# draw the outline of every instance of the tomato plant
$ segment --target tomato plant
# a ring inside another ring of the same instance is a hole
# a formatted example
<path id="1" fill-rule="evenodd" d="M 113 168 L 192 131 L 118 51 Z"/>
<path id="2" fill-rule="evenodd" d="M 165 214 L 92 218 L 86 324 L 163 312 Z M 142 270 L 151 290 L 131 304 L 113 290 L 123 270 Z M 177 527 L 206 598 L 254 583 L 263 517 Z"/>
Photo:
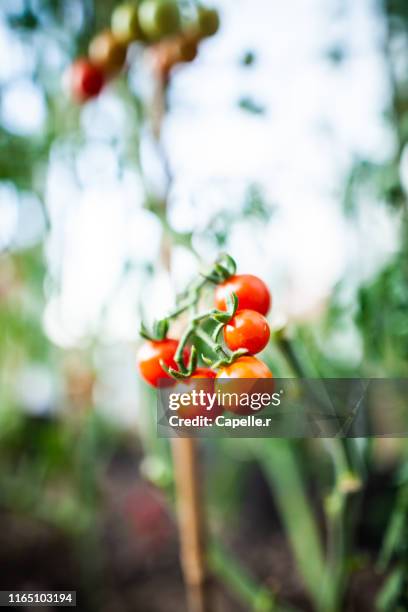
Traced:
<path id="1" fill-rule="evenodd" d="M 219 26 L 219 18 L 217 10 L 202 6 L 197 6 L 186 19 L 184 15 L 182 20 L 178 2 L 174 0 L 146 0 L 134 4 L 127 2 L 116 7 L 111 16 L 111 29 L 104 29 L 91 40 L 88 51 L 89 59 L 78 60 L 71 67 L 71 88 L 75 99 L 81 103 L 99 94 L 106 78 L 111 78 L 121 71 L 126 65 L 128 46 L 135 40 L 151 48 L 151 67 L 154 75 L 163 86 L 168 83 L 170 71 L 175 65 L 193 61 L 197 55 L 199 43 L 203 38 L 215 34 Z"/>
<path id="2" fill-rule="evenodd" d="M 238 299 L 238 310 L 248 309 L 256 311 L 265 316 L 268 312 L 271 304 L 270 292 L 264 282 L 256 276 L 249 274 L 242 274 L 240 275 L 235 275 L 229 278 L 217 287 L 215 293 L 215 303 L 217 308 L 221 310 L 226 310 L 226 299 L 231 293 L 235 293 Z"/>
<path id="3" fill-rule="evenodd" d="M 264 348 L 269 339 L 270 332 L 268 324 L 263 315 L 254 310 L 239 310 L 239 296 L 231 290 L 227 295 L 228 288 L 238 288 L 238 294 L 247 299 L 250 286 L 256 287 L 259 292 L 253 291 L 252 298 L 258 298 L 257 306 L 265 308 L 270 302 L 269 290 L 259 278 L 248 275 L 236 276 L 236 265 L 233 259 L 227 255 L 221 255 L 210 269 L 196 280 L 191 285 L 178 299 L 178 306 L 175 311 L 162 320 L 155 322 L 151 334 L 143 324 L 141 334 L 149 341 L 139 360 L 142 364 L 141 371 L 144 378 L 156 386 L 156 379 L 160 378 L 160 368 L 164 370 L 168 377 L 184 381 L 202 377 L 214 377 L 213 370 L 218 370 L 217 378 L 271 378 L 272 374 L 266 364 L 248 354 L 258 352 Z M 203 289 L 209 283 L 215 283 L 223 289 L 223 310 L 211 309 L 201 313 L 197 312 Z M 173 320 L 183 316 L 188 311 L 193 314 L 178 343 L 174 340 L 166 340 L 167 333 Z M 197 369 L 198 354 L 197 341 L 216 357 L 211 358 L 202 355 L 203 360 L 211 366 L 212 370 Z M 183 357 L 188 345 L 192 346 L 188 362 Z M 206 327 L 210 322 L 213 331 L 209 334 Z M 225 344 L 219 341 L 222 329 Z M 149 373 L 153 361 L 154 373 Z"/>
<path id="4" fill-rule="evenodd" d="M 253 310 L 243 309 L 245 310 L 239 310 L 224 328 L 224 340 L 229 349 L 233 351 L 242 348 L 246 349 L 250 354 L 254 354 L 258 353 L 264 349 L 268 342 L 270 337 L 270 331 L 268 323 L 264 316 L 258 312 Z"/>

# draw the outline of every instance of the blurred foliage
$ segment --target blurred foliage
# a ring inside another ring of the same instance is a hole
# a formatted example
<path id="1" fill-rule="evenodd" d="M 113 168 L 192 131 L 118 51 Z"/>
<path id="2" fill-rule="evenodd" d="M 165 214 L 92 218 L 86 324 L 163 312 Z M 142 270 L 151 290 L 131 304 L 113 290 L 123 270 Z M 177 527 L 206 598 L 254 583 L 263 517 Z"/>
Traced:
<path id="1" fill-rule="evenodd" d="M 98 377 L 93 343 L 81 345 L 71 364 L 67 364 L 67 352 L 53 345 L 44 330 L 43 321 L 50 275 L 44 250 L 49 220 L 44 206 L 44 233 L 34 246 L 17 247 L 14 235 L 1 248 L 0 262 L 0 505 L 36 515 L 73 532 L 92 528 L 101 493 L 99 475 L 123 440 L 120 432 L 94 409 L 98 406 L 94 388 Z M 406 192 L 401 177 L 401 160 L 408 141 L 408 78 L 397 78 L 391 42 L 402 34 L 408 46 L 408 3 L 403 0 L 389 0 L 382 7 L 387 28 L 386 60 L 390 70 L 391 102 L 387 117 L 397 141 L 396 152 L 383 164 L 357 158 L 343 189 L 344 212 L 351 218 L 358 213 L 361 200 L 367 198 L 392 210 L 401 220 L 400 246 L 395 257 L 375 277 L 358 288 L 352 302 L 344 303 L 341 286 L 331 297 L 321 321 L 294 323 L 287 332 L 290 342 L 277 334 L 265 357 L 280 376 L 302 375 L 314 377 L 368 376 L 406 376 L 408 355 L 408 222 Z M 209 487 L 211 516 L 220 532 L 227 521 L 234 525 L 251 460 L 255 456 L 278 504 L 296 556 L 311 593 L 317 598 L 323 574 L 318 525 L 327 505 L 330 510 L 328 522 L 334 530 L 338 530 L 345 497 L 332 476 L 340 463 L 329 459 L 330 453 L 353 455 L 351 466 L 362 465 L 361 478 L 384 468 L 371 455 L 371 445 L 333 450 L 323 457 L 320 445 L 261 442 L 256 448 L 244 442 L 239 447 L 227 440 L 206 449 L 208 466 L 213 475 Z M 46 170 L 51 154 L 60 146 L 74 154 L 84 141 L 79 110 L 68 103 L 60 89 L 61 72 L 71 59 L 84 52 L 93 33 L 107 26 L 114 2 L 45 0 L 20 3 L 7 2 L 0 8 L 13 34 L 35 53 L 29 75 L 45 99 L 46 116 L 42 130 L 25 137 L 0 125 L 0 180 L 22 192 L 32 191 L 44 201 Z M 386 572 L 396 560 L 379 600 L 380 610 L 396 610 L 406 605 L 406 587 L 408 510 L 405 478 L 399 484 L 399 500 L 391 516 L 381 571 Z M 238 206 L 212 214 L 200 232 L 215 248 L 224 248 L 235 225 L 245 223 L 248 229 L 266 224 L 275 212 L 258 185 L 250 185 Z M 122 80 L 115 87 L 131 118 L 122 142 L 112 142 L 122 172 L 129 162 L 143 175 L 139 145 L 145 117 L 143 105 Z M 156 460 L 145 472 L 172 493 L 168 446 L 156 439 L 151 409 L 141 429 L 145 436 L 145 452 Z M 52 405 L 24 405 L 24 370 L 41 365 L 53 380 L 57 389 L 51 397 Z M 193 251 L 193 232 L 177 232 L 164 215 L 161 198 L 145 180 L 145 208 L 157 218 L 174 243 Z M 328 348 L 333 335 L 352 325 L 363 344 L 363 357 L 358 364 L 349 364 Z M 268 110 L 249 94 L 237 102 L 243 111 L 262 117 Z M 331 505 L 319 498 L 315 509 L 307 502 L 309 483 L 319 484 L 321 498 L 327 495 Z M 345 49 L 335 46 L 326 53 L 329 60 L 339 66 L 348 58 Z M 52 68 L 40 50 L 54 44 L 62 56 Z M 248 69 L 258 61 L 254 51 L 246 50 L 240 59 L 240 65 Z M 392 466 L 394 477 L 408 469 L 404 454 Z M 152 396 L 146 389 L 140 396 L 140 405 L 151 408 Z M 379 534 L 386 529 L 386 516 L 381 516 L 377 525 Z M 341 574 L 336 588 L 341 590 L 344 580 Z M 132 261 L 124 265 L 132 271 Z M 329 568 L 341 573 L 344 568 Z"/>

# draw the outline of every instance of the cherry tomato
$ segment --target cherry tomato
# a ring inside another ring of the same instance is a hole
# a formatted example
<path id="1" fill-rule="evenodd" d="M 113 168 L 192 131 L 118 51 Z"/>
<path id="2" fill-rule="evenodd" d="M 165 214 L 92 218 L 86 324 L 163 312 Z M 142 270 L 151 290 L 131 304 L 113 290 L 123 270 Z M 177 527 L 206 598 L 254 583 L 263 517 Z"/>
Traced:
<path id="1" fill-rule="evenodd" d="M 169 376 L 162 368 L 160 364 L 161 359 L 168 367 L 178 368 L 174 360 L 174 356 L 178 345 L 178 341 L 173 339 L 166 339 L 161 341 L 146 341 L 139 350 L 137 359 L 140 372 L 145 381 L 155 387 L 159 387 L 159 382 L 162 378 L 174 384 L 174 379 Z M 189 353 L 186 348 L 182 355 L 186 363 L 188 359 Z"/>
<path id="2" fill-rule="evenodd" d="M 91 98 L 98 96 L 104 85 L 105 81 L 104 73 L 100 68 L 84 58 L 75 61 L 71 66 L 68 73 L 68 79 L 70 88 L 72 95 L 76 101 L 83 102 Z"/>
<path id="3" fill-rule="evenodd" d="M 201 7 L 198 10 L 198 27 L 201 37 L 208 37 L 214 35 L 218 31 L 220 24 L 219 14 L 218 14 L 217 10 L 211 8 Z"/>
<path id="4" fill-rule="evenodd" d="M 121 70 L 125 62 L 127 53 L 126 45 L 115 37 L 111 31 L 105 30 L 96 36 L 91 42 L 89 48 L 89 57 L 94 64 L 99 66 L 108 74 L 113 74 Z"/>
<path id="5" fill-rule="evenodd" d="M 220 310 L 226 310 L 226 299 L 231 293 L 235 293 L 238 298 L 238 310 L 242 310 L 247 309 L 256 311 L 265 316 L 270 308 L 271 298 L 270 293 L 264 282 L 256 276 L 247 274 L 238 275 L 232 276 L 222 284 L 218 285 L 215 291 L 215 301 L 216 307 Z"/>
<path id="6" fill-rule="evenodd" d="M 112 14 L 111 23 L 112 31 L 117 40 L 127 44 L 133 41 L 143 39 L 143 35 L 140 27 L 138 13 L 138 8 L 136 4 L 126 3 L 116 7 Z"/>
<path id="7" fill-rule="evenodd" d="M 180 28 L 180 13 L 178 5 L 174 0 L 145 0 L 139 5 L 138 14 L 140 26 L 143 33 L 149 40 L 157 40 L 178 32 Z"/>
<path id="8" fill-rule="evenodd" d="M 200 379 L 204 379 L 206 378 L 213 379 L 216 377 L 217 373 L 209 368 L 202 367 L 198 367 L 190 378 L 191 379 L 199 378 Z"/>
<path id="9" fill-rule="evenodd" d="M 266 364 L 257 358 L 252 356 L 244 356 L 239 358 L 230 365 L 223 366 L 217 373 L 215 384 L 215 390 L 219 393 L 221 398 L 225 393 L 224 409 L 237 414 L 244 415 L 256 414 L 257 411 L 239 399 L 244 394 L 262 394 L 263 392 L 272 393 L 273 387 L 270 382 L 266 382 L 266 379 L 270 379 L 274 377 Z M 238 401 L 234 398 L 238 396 Z"/>
<path id="10" fill-rule="evenodd" d="M 194 405 L 193 401 L 187 405 L 180 405 L 174 413 L 180 418 L 193 418 L 199 416 L 205 416 L 212 420 L 223 413 L 223 407 L 216 402 L 210 404 L 207 394 L 214 395 L 214 380 L 216 377 L 216 372 L 208 368 L 197 368 L 194 374 L 188 380 L 178 383 L 174 390 L 179 393 L 190 393 L 194 390 L 205 393 L 204 400 L 199 402 L 199 405 Z"/>
<path id="11" fill-rule="evenodd" d="M 253 355 L 263 350 L 269 341 L 270 331 L 268 323 L 264 316 L 257 312 L 252 310 L 245 309 L 239 310 L 224 328 L 224 339 L 227 346 L 233 351 L 242 348 L 247 349 L 248 352 Z"/>
<path id="12" fill-rule="evenodd" d="M 272 374 L 266 364 L 256 357 L 250 356 L 244 356 L 240 357 L 230 365 L 223 366 L 217 373 L 216 378 L 237 379 L 256 379 L 273 378 Z"/>

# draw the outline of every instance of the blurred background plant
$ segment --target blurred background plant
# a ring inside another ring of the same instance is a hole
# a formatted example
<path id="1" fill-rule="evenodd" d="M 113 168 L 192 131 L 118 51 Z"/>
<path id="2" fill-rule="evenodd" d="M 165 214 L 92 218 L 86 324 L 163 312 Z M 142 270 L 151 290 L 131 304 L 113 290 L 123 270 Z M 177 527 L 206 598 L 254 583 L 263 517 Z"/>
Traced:
<path id="1" fill-rule="evenodd" d="M 259 274 L 270 286 L 274 300 L 270 322 L 275 335 L 263 356 L 276 376 L 406 376 L 408 348 L 407 208 L 408 12 L 403 1 L 269 3 L 264 0 L 217 0 L 222 25 L 216 37 L 201 42 L 197 59 L 173 69 L 166 88 L 166 117 L 157 126 L 156 56 L 136 43 L 128 51 L 129 67 L 84 106 L 74 103 L 61 83 L 61 76 L 77 57 L 84 56 L 94 35 L 108 28 L 116 2 L 40 0 L 3 1 L 0 10 L 0 486 L 2 588 L 77 588 L 82 610 L 182 610 L 184 605 L 172 511 L 173 479 L 168 444 L 155 436 L 155 394 L 139 381 L 134 363 L 140 320 L 163 316 L 201 261 L 211 262 L 221 249 L 232 253 L 241 271 Z M 219 440 L 202 444 L 207 509 L 213 538 L 224 544 L 210 547 L 211 567 L 219 579 L 221 610 L 407 610 L 407 448 L 403 438 L 344 442 L 269 440 Z M 194 11 L 194 3 L 179 1 L 183 17 Z M 173 245 L 167 254 L 171 275 L 163 264 L 163 244 Z"/>

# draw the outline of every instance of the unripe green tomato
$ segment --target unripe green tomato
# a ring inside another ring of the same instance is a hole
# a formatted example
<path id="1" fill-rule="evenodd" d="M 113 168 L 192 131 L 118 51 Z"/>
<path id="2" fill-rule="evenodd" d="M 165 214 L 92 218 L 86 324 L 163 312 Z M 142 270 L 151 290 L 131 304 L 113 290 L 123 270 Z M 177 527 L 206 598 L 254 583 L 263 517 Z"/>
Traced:
<path id="1" fill-rule="evenodd" d="M 201 37 L 208 37 L 214 35 L 218 30 L 220 25 L 220 21 L 218 11 L 215 9 L 203 7 L 199 7 L 197 16 L 198 28 Z"/>
<path id="2" fill-rule="evenodd" d="M 127 51 L 126 45 L 117 39 L 110 30 L 105 30 L 96 36 L 91 42 L 89 48 L 89 57 L 94 64 L 101 67 L 107 75 L 120 71 L 124 64 L 126 59 Z"/>
<path id="3" fill-rule="evenodd" d="M 180 28 L 180 11 L 177 3 L 172 0 L 144 0 L 139 7 L 138 13 L 140 26 L 143 33 L 149 40 L 157 40 L 178 32 Z"/>
<path id="4" fill-rule="evenodd" d="M 112 31 L 115 37 L 120 41 L 124 43 L 129 43 L 143 38 L 139 22 L 138 11 L 138 5 L 135 3 L 126 3 L 116 7 L 112 15 L 111 24 Z"/>

